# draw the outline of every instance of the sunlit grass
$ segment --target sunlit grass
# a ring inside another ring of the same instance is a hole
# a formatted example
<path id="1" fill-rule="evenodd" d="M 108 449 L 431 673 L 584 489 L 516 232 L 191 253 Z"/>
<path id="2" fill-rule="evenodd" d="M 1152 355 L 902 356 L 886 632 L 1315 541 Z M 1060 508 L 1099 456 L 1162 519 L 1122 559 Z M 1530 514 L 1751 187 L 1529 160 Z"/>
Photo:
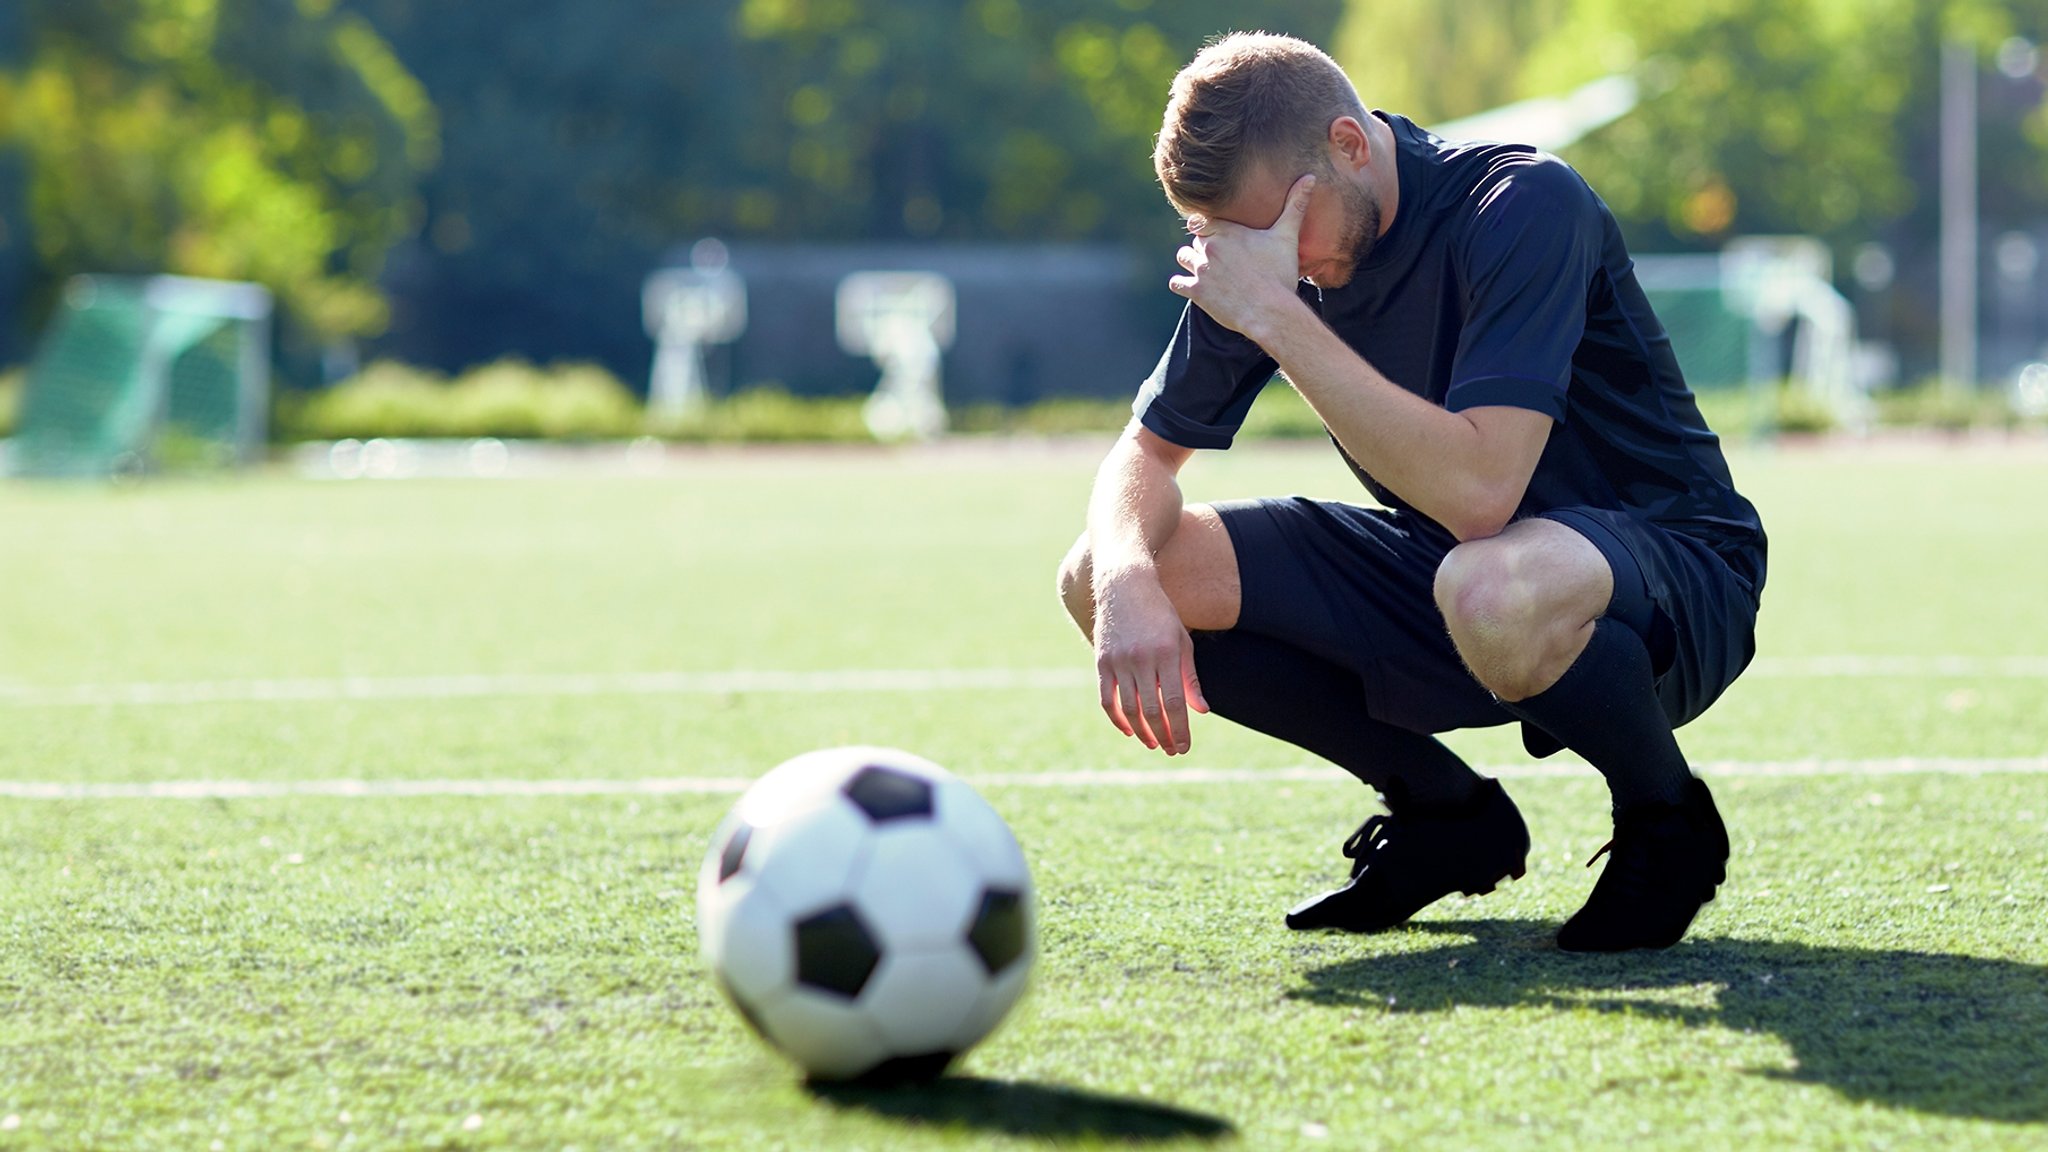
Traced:
<path id="1" fill-rule="evenodd" d="M 1591 959 L 1557 954 L 1547 940 L 1593 883 L 1582 861 L 1608 834 L 1597 777 L 1509 778 L 1536 840 L 1529 876 L 1491 896 L 1445 902 L 1406 930 L 1371 938 L 1287 934 L 1279 912 L 1338 877 L 1337 844 L 1369 808 L 1364 790 L 1338 779 L 1165 785 L 987 784 L 1035 868 L 1042 935 L 1035 988 L 1008 1025 L 935 1088 L 886 1094 L 810 1091 L 723 1006 L 694 956 L 693 870 L 730 795 L 0 801 L 0 1147 L 946 1148 L 1130 1143 L 1267 1148 L 2031 1147 L 2048 1137 L 2048 774 L 1716 777 L 1736 846 L 1730 881 L 1685 944 L 1665 954 Z M 800 749 L 855 740 L 911 746 L 973 779 L 1108 768 L 1283 768 L 1307 756 L 1211 719 L 1188 760 L 1163 761 L 1114 734 L 1095 709 L 1083 644 L 1051 600 L 1051 568 L 1077 528 L 1093 457 L 867 453 L 716 456 L 656 477 L 325 485 L 282 478 L 105 489 L 0 488 L 11 541 L 0 692 L 0 781 L 747 778 Z M 2043 657 L 2048 457 L 1738 453 L 1774 539 L 1763 656 Z M 1697 762 L 2048 757 L 2048 678 L 1992 675 L 1752 676 L 1681 737 Z M 907 692 L 632 694 L 56 705 L 47 694 L 81 686 L 673 671 L 1073 667 L 1075 686 Z M 1329 453 L 1289 447 L 1201 459 L 1186 480 L 1191 499 L 1282 490 L 1341 496 L 1351 483 Z M 1453 738 L 1477 762 L 1528 764 L 1504 728 Z"/>

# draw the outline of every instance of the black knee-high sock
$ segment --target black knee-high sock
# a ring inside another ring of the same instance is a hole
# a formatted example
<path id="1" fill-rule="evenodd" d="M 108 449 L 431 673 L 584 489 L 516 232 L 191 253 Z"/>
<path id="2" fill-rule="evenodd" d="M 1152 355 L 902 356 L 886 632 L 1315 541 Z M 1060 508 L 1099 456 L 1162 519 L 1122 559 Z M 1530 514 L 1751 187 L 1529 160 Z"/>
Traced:
<path id="1" fill-rule="evenodd" d="M 1359 678 L 1341 666 L 1269 636 L 1234 630 L 1193 634 L 1195 664 L 1206 699 L 1214 713 L 1332 761 L 1380 792 L 1391 810 L 1456 804 L 1470 797 L 1482 779 L 1460 758 L 1434 738 L 1370 718 Z"/>
<path id="2" fill-rule="evenodd" d="M 1591 763 L 1608 781 L 1616 813 L 1643 803 L 1682 803 L 1690 771 L 1655 692 L 1651 660 L 1643 640 L 1631 628 L 1610 618 L 1598 619 L 1586 648 L 1555 684 L 1539 694 L 1517 702 L 1501 702 L 1507 711 L 1536 725 Z"/>

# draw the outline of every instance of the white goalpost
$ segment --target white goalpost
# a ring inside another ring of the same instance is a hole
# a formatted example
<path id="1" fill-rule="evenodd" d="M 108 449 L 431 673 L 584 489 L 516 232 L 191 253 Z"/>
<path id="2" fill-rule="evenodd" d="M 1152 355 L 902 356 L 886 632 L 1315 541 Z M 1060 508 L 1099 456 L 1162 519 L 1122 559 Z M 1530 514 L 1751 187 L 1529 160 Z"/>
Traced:
<path id="1" fill-rule="evenodd" d="M 836 294 L 837 336 L 846 352 L 874 359 L 883 372 L 863 412 L 870 431 L 881 440 L 928 439 L 944 433 L 948 421 L 941 389 L 941 358 L 954 339 L 956 307 L 953 285 L 945 276 L 926 272 L 861 272 L 845 277 Z"/>
<path id="2" fill-rule="evenodd" d="M 649 384 L 648 406 L 653 416 L 673 418 L 702 407 L 707 397 L 704 351 L 708 346 L 736 341 L 748 324 L 746 287 L 742 278 L 728 267 L 724 246 L 713 240 L 698 243 L 690 267 L 665 269 L 649 277 L 643 288 L 643 322 L 657 346 Z"/>

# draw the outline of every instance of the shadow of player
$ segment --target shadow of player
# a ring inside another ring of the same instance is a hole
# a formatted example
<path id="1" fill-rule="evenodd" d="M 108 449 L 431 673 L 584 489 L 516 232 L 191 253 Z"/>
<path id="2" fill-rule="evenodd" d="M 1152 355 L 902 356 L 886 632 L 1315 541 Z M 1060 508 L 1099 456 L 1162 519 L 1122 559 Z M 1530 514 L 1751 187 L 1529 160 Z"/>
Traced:
<path id="1" fill-rule="evenodd" d="M 1165 1105 L 1056 1086 L 961 1077 L 946 1077 L 933 1081 L 885 1087 L 820 1082 L 806 1085 L 812 1095 L 837 1107 L 867 1111 L 899 1121 L 1004 1133 L 1010 1136 L 1061 1141 L 1100 1139 L 1123 1143 L 1194 1139 L 1215 1140 L 1235 1135 L 1234 1126 L 1221 1118 Z"/>
<path id="2" fill-rule="evenodd" d="M 1689 1025 L 1770 1032 L 1790 1045 L 1797 1063 L 1794 1071 L 1762 1070 L 1758 1075 L 1826 1086 L 1853 1100 L 1941 1114 L 2014 1122 L 2048 1122 L 2048 968 L 2009 961 L 1907 951 L 1824 947 L 1760 940 L 1702 939 L 1666 951 L 1592 957 L 1559 952 L 1554 946 L 1555 925 L 1536 921 L 1442 921 L 1416 923 L 1414 930 L 1468 938 L 1420 952 L 1347 961 L 1307 972 L 1308 987 L 1287 993 L 1292 999 L 1319 1004 L 1380 1007 L 1391 1012 L 1433 1012 L 1457 1006 L 1557 1006 L 1671 1019 Z M 1712 1007 L 1675 1005 L 1642 998 L 1645 989 L 1713 987 Z"/>

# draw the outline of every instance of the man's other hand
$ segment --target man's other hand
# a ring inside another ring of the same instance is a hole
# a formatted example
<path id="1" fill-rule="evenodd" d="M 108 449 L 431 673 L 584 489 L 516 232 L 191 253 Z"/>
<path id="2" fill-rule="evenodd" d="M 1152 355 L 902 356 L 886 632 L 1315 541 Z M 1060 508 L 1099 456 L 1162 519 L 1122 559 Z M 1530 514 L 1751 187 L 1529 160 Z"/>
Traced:
<path id="1" fill-rule="evenodd" d="M 1208 711 L 1195 674 L 1192 640 L 1158 581 L 1132 578 L 1099 589 L 1094 633 L 1100 700 L 1104 712 L 1119 730 L 1170 756 L 1188 752 L 1191 746 L 1189 710 Z"/>

